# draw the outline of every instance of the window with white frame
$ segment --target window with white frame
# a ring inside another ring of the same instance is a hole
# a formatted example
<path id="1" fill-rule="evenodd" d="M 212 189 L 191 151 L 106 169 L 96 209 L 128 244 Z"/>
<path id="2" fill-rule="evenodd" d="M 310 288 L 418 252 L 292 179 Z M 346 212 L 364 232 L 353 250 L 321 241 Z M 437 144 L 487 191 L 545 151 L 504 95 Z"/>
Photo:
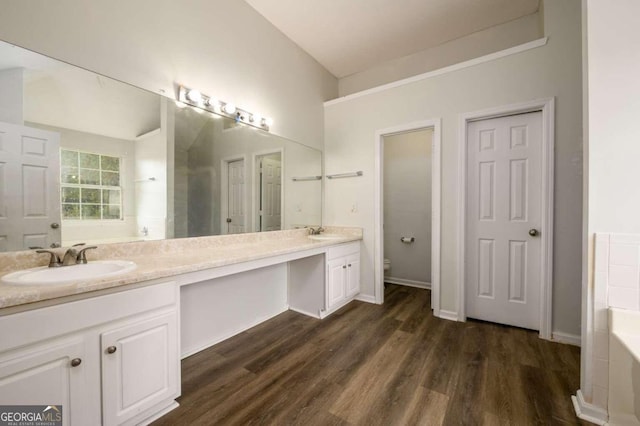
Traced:
<path id="1" fill-rule="evenodd" d="M 61 149 L 61 200 L 62 220 L 118 220 L 122 218 L 121 160 L 117 157 L 65 149 Z"/>

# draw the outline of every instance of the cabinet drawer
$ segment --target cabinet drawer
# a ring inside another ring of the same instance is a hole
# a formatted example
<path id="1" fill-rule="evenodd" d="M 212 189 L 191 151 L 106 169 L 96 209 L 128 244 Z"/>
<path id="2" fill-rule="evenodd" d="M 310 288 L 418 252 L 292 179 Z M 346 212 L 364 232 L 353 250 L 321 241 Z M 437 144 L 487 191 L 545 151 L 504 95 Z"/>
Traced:
<path id="1" fill-rule="evenodd" d="M 327 260 L 330 260 L 348 255 L 355 253 L 359 253 L 360 249 L 360 241 L 355 241 L 357 242 L 352 242 L 340 245 L 327 249 L 326 255 Z"/>

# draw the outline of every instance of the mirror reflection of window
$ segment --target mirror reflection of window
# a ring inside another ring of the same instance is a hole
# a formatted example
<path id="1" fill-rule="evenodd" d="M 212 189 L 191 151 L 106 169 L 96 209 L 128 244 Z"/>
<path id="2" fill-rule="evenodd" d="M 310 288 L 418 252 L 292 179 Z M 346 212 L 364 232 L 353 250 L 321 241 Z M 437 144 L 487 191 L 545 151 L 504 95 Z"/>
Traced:
<path id="1" fill-rule="evenodd" d="M 116 157 L 85 152 L 61 149 L 61 201 L 62 219 L 67 220 L 122 220 L 122 202 L 120 180 L 120 158 Z"/>

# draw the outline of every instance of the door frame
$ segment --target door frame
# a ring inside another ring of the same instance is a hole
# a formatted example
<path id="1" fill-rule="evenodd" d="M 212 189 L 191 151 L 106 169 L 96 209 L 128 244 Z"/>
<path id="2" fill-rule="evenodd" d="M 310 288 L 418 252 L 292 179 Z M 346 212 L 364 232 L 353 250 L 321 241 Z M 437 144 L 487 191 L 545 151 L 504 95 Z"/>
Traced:
<path id="1" fill-rule="evenodd" d="M 261 232 L 259 228 L 259 216 L 257 211 L 257 207 L 259 194 L 258 188 L 259 184 L 258 176 L 257 163 L 258 158 L 273 154 L 280 154 L 281 164 L 281 230 L 285 229 L 284 225 L 285 221 L 284 201 L 285 185 L 284 172 L 285 156 L 285 152 L 284 148 L 274 148 L 253 152 L 252 155 L 252 174 L 251 205 L 251 216 L 253 223 L 252 232 Z"/>
<path id="2" fill-rule="evenodd" d="M 220 183 L 221 181 L 220 200 L 221 208 L 220 213 L 221 235 L 228 235 L 228 224 L 226 220 L 228 216 L 228 177 L 229 163 L 242 160 L 244 162 L 245 172 L 245 192 L 243 195 L 245 203 L 245 218 L 244 222 L 245 230 L 247 229 L 248 217 L 246 213 L 247 201 L 246 187 L 247 175 L 247 155 L 236 155 L 227 157 L 221 159 L 221 168 Z"/>
<path id="3" fill-rule="evenodd" d="M 541 206 L 541 263 L 540 325 L 539 336 L 544 339 L 551 340 L 552 313 L 553 267 L 553 222 L 554 200 L 554 157 L 555 135 L 555 98 L 551 97 L 461 114 L 459 118 L 459 165 L 458 183 L 459 189 L 458 212 L 458 317 L 458 321 L 466 321 L 466 288 L 465 284 L 466 248 L 467 148 L 467 127 L 470 122 L 538 111 L 542 112 L 542 147 L 541 175 L 542 183 Z"/>
<path id="4" fill-rule="evenodd" d="M 432 219 L 431 223 L 432 231 L 431 256 L 432 271 L 431 282 L 431 305 L 435 316 L 440 316 L 440 258 L 441 208 L 441 118 L 435 118 L 426 120 L 408 123 L 376 131 L 375 136 L 375 160 L 374 173 L 375 177 L 374 206 L 374 289 L 375 303 L 380 304 L 384 303 L 384 244 L 383 221 L 384 214 L 383 193 L 384 150 L 383 152 L 384 137 L 402 133 L 429 129 L 433 129 L 432 146 L 432 167 L 431 180 L 432 202 Z"/>

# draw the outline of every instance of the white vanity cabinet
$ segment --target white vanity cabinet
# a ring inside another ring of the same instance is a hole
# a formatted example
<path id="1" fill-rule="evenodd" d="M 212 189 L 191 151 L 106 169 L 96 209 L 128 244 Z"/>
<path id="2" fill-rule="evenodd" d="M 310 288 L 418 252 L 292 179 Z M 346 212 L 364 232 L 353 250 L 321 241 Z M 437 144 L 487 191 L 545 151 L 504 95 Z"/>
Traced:
<path id="1" fill-rule="evenodd" d="M 7 315 L 0 318 L 0 405 L 62 405 L 64 425 L 83 425 L 94 424 L 113 425 L 145 423 L 178 405 L 174 400 L 180 393 L 180 370 L 178 326 L 179 292 L 175 283 L 169 282 Z"/>
<path id="2" fill-rule="evenodd" d="M 176 310 L 137 322 L 133 322 L 101 334 L 102 372 L 102 393 L 103 421 L 105 425 L 117 425 L 122 424 L 148 409 L 174 396 L 179 388 L 179 371 L 174 367 L 179 364 L 177 336 L 177 319 Z"/>
<path id="3" fill-rule="evenodd" d="M 86 358 L 85 343 L 81 335 L 31 346 L 21 349 L 0 354 L 0 405 L 62 405 L 62 419 L 64 425 L 73 424 L 88 424 L 90 419 L 86 414 L 87 401 L 86 397 L 85 384 L 87 378 L 86 371 Z"/>
<path id="4" fill-rule="evenodd" d="M 355 242 L 333 247 L 327 250 L 326 259 L 327 259 L 326 270 L 326 314 L 334 311 L 352 300 L 360 292 L 360 242 Z"/>

